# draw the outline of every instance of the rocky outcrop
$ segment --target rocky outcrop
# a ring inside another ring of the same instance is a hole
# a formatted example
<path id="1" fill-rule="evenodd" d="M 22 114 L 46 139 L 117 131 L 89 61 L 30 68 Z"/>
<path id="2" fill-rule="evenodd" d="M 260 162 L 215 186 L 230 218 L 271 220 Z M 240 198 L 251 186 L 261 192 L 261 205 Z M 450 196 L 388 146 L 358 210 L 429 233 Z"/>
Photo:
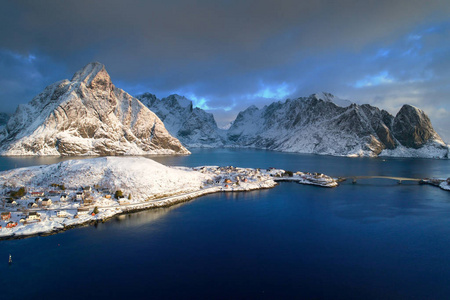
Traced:
<path id="1" fill-rule="evenodd" d="M 157 114 L 159 118 L 163 121 L 167 129 L 172 135 L 176 137 L 187 147 L 219 147 L 224 145 L 225 141 L 225 136 L 224 131 L 219 129 L 212 114 L 206 112 L 199 108 L 193 108 L 192 101 L 184 97 L 174 94 L 160 100 L 154 94 L 146 93 L 136 97 L 151 110 Z"/>
<path id="2" fill-rule="evenodd" d="M 439 136 L 434 130 L 430 120 L 426 114 L 421 110 L 410 105 L 404 105 L 397 114 L 393 122 L 392 131 L 399 143 L 406 147 L 417 149 L 423 146 L 431 140 L 439 141 L 443 143 L 442 139 Z"/>
<path id="3" fill-rule="evenodd" d="M 90 63 L 75 74 L 71 80 L 64 80 L 53 84 L 49 86 L 29 103 L 24 105 L 20 105 L 15 113 L 8 122 L 6 126 L 7 135 L 1 140 L 0 155 L 123 155 L 146 154 L 188 154 L 189 152 L 179 141 L 168 133 L 160 119 L 137 99 L 131 96 L 122 90 L 114 86 L 103 65 L 99 63 Z"/>

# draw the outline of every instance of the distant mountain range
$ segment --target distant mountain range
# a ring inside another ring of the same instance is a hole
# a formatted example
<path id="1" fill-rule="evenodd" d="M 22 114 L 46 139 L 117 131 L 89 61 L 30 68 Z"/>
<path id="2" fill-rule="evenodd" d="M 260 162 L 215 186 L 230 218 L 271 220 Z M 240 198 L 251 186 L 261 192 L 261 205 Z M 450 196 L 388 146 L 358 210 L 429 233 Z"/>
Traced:
<path id="1" fill-rule="evenodd" d="M 218 128 L 213 115 L 193 106 L 192 101 L 176 94 L 159 100 L 155 95 L 148 93 L 133 97 L 114 86 L 103 65 L 99 63 L 91 63 L 75 74 L 72 80 L 64 80 L 50 85 L 28 104 L 19 106 L 6 125 L 1 125 L 1 121 L 8 118 L 0 116 L 0 154 L 5 155 L 131 155 L 160 153 L 171 154 L 189 154 L 185 147 L 240 147 L 266 149 L 279 151 L 347 156 L 391 156 L 448 158 L 449 148 L 434 130 L 428 117 L 423 111 L 410 105 L 404 105 L 395 116 L 368 104 L 360 105 L 336 97 L 328 93 L 322 93 L 290 100 L 275 102 L 260 109 L 253 105 L 240 113 L 227 130 Z"/>
<path id="2" fill-rule="evenodd" d="M 386 111 L 367 104 L 360 105 L 339 99 L 328 93 L 321 93 L 297 99 L 275 102 L 260 109 L 253 106 L 244 111 L 240 112 L 227 133 L 228 140 L 233 144 L 245 147 L 251 147 L 291 152 L 354 156 L 376 156 L 380 155 L 420 157 L 448 157 L 448 147 L 434 130 L 428 117 L 423 111 L 410 105 L 404 105 L 395 117 Z"/>
<path id="3" fill-rule="evenodd" d="M 179 141 L 168 133 L 160 119 L 137 99 L 112 84 L 110 77 L 101 63 L 90 63 L 76 73 L 71 80 L 62 80 L 51 85 L 25 105 L 20 105 L 4 127 L 0 139 L 0 155 L 130 155 L 153 154 L 186 154 L 190 153 Z"/>
<path id="4" fill-rule="evenodd" d="M 226 143 L 226 131 L 219 129 L 212 114 L 206 112 L 199 108 L 193 108 L 192 102 L 186 98 L 178 95 L 171 95 L 160 100 L 154 94 L 146 93 L 136 97 L 163 121 L 167 130 L 174 136 L 176 136 L 186 147 L 223 147 Z"/>
<path id="5" fill-rule="evenodd" d="M 298 99 L 275 102 L 260 109 L 255 106 L 251 106 L 239 114 L 228 130 L 219 129 L 212 115 L 199 108 L 194 108 L 191 101 L 179 95 L 172 95 L 161 100 L 151 93 L 136 96 L 162 119 L 168 131 L 188 147 L 243 147 L 265 149 L 280 151 L 347 156 L 387 156 L 448 158 L 448 147 L 433 128 L 427 115 L 421 110 L 410 105 L 404 105 L 395 117 L 386 111 L 370 105 L 358 105 L 347 100 L 340 99 L 329 93 L 320 93 Z"/>

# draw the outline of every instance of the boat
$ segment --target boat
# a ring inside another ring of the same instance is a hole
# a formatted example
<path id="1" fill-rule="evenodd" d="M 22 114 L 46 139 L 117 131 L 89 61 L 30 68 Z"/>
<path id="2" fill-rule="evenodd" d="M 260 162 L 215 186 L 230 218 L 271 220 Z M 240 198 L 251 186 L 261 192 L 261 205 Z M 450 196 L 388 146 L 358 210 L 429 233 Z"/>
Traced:
<path id="1" fill-rule="evenodd" d="M 9 259 L 8 263 L 11 264 L 12 262 L 12 257 L 10 253 L 9 255 Z"/>

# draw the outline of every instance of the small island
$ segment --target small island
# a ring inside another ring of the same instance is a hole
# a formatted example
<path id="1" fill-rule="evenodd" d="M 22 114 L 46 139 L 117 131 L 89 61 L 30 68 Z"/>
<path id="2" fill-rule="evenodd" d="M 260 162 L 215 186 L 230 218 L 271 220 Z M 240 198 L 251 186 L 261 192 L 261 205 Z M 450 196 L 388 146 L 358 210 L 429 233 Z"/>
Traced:
<path id="1" fill-rule="evenodd" d="M 275 168 L 259 169 L 234 167 L 204 166 L 192 168 L 180 167 L 168 167 L 144 157 L 100 157 L 100 158 L 66 161 L 55 164 L 10 170 L 0 173 L 0 184 L 2 191 L 0 198 L 1 211 L 0 230 L 0 239 L 9 239 L 22 238 L 37 235 L 48 235 L 79 226 L 105 221 L 119 214 L 172 205 L 210 193 L 248 191 L 275 187 L 279 181 L 289 181 L 325 187 L 336 187 L 338 184 L 336 179 L 320 173 L 293 172 Z"/>

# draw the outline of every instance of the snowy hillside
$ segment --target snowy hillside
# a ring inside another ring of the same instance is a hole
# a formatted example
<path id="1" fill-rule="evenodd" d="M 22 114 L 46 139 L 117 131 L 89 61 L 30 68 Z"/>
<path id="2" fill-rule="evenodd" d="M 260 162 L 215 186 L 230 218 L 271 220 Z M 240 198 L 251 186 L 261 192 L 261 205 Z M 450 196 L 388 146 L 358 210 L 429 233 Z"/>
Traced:
<path id="1" fill-rule="evenodd" d="M 87 185 L 93 186 L 98 185 L 111 191 L 122 190 L 125 195 L 132 194 L 134 200 L 144 200 L 154 196 L 169 195 L 197 190 L 209 176 L 187 169 L 179 169 L 167 167 L 150 159 L 139 157 L 102 157 L 93 159 L 69 160 L 57 164 L 16 169 L 0 173 L 0 185 L 4 188 L 13 185 L 19 187 L 23 186 L 29 189 L 36 188 L 49 187 L 51 183 L 63 184 L 67 190 L 74 189 Z"/>
<path id="2" fill-rule="evenodd" d="M 0 172 L 0 196 L 2 204 L 2 220 L 0 220 L 0 239 L 54 233 L 81 225 L 103 221 L 122 213 L 167 206 L 187 201 L 203 195 L 220 192 L 247 191 L 275 187 L 277 184 L 272 177 L 273 172 L 286 173 L 282 170 L 263 170 L 246 168 L 207 166 L 193 168 L 177 167 L 167 167 L 147 158 L 139 157 L 103 157 L 83 160 L 71 160 L 52 165 L 23 168 Z M 329 186 L 334 183 L 305 175 L 305 178 L 297 178 L 299 183 Z"/>
<path id="3" fill-rule="evenodd" d="M 0 155 L 126 155 L 163 153 L 168 154 L 189 154 L 188 150 L 183 147 L 179 141 L 168 133 L 160 119 L 138 100 L 112 84 L 111 80 L 103 65 L 99 63 L 90 63 L 75 74 L 71 80 L 64 80 L 53 84 L 49 86 L 27 104 L 20 105 L 6 125 L 6 134 L 0 134 L 1 144 Z"/>
<path id="4" fill-rule="evenodd" d="M 179 139 L 182 143 L 188 147 L 219 147 L 224 145 L 225 139 L 224 131 L 219 129 L 212 114 L 206 112 L 199 108 L 193 108 L 192 101 L 184 97 L 177 95 L 171 95 L 160 100 L 154 94 L 146 93 L 136 97 L 159 117 L 163 121 L 165 126 L 170 133 Z"/>
<path id="5" fill-rule="evenodd" d="M 369 156 L 386 155 L 393 156 L 448 157 L 448 148 L 433 128 L 429 119 L 423 111 L 410 105 L 404 105 L 395 117 L 385 111 L 369 105 L 357 105 L 335 98 L 332 94 L 322 93 L 283 102 L 275 102 L 260 109 L 254 106 L 240 112 L 227 133 L 231 145 L 242 147 L 249 147 L 291 152 L 309 153 L 352 156 Z"/>

